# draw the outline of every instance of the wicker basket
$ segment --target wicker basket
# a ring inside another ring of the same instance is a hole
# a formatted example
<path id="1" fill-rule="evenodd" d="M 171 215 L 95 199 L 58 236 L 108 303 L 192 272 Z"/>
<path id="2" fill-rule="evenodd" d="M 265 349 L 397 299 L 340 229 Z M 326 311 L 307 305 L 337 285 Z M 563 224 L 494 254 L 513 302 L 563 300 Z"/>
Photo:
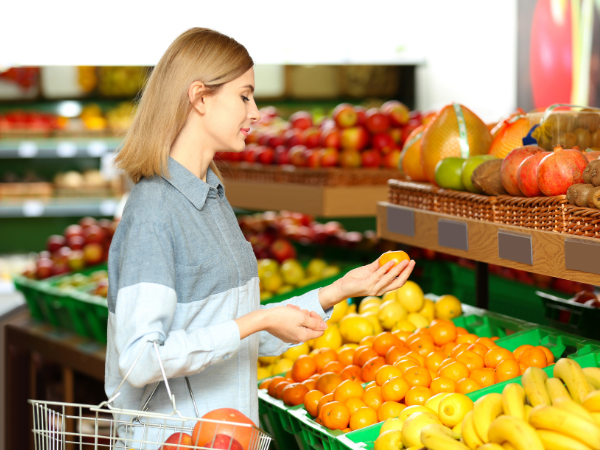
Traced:
<path id="1" fill-rule="evenodd" d="M 566 227 L 566 223 L 564 211 L 567 204 L 566 196 L 545 197 L 533 197 L 529 198 L 506 196 L 499 196 L 497 199 L 497 214 L 494 222 L 510 225 L 547 231 L 562 232 Z"/>
<path id="2" fill-rule="evenodd" d="M 495 221 L 497 199 L 495 197 L 445 189 L 439 189 L 437 195 L 437 207 L 436 211 L 446 214 L 472 219 L 492 222 Z"/>
<path id="3" fill-rule="evenodd" d="M 396 204 L 413 208 L 433 211 L 437 211 L 436 207 L 437 201 L 437 193 L 440 189 L 429 183 L 405 181 L 394 179 L 388 180 L 389 192 L 389 203 Z"/>
<path id="4" fill-rule="evenodd" d="M 587 237 L 600 238 L 600 210 L 574 206 L 567 204 L 564 208 L 565 223 L 562 232 L 578 236 L 583 236 Z"/>

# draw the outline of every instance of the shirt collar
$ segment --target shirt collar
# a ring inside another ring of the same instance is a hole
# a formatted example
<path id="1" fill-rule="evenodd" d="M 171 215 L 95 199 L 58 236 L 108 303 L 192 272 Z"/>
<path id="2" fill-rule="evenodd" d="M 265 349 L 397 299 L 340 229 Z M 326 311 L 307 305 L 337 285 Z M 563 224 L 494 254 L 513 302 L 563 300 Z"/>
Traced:
<path id="1" fill-rule="evenodd" d="M 168 163 L 168 167 L 170 176 L 168 179 L 163 173 L 162 177 L 176 189 L 180 192 L 193 204 L 196 209 L 201 211 L 206 201 L 207 197 L 218 197 L 221 201 L 224 197 L 224 189 L 223 185 L 219 179 L 209 167 L 207 171 L 207 182 L 203 181 L 190 172 L 189 170 L 169 156 Z"/>

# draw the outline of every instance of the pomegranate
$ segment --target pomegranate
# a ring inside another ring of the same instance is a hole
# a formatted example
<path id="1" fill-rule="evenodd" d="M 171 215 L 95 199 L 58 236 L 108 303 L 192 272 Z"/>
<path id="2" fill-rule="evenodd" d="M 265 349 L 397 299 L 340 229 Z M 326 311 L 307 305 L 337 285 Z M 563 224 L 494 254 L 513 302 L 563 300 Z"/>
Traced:
<path id="1" fill-rule="evenodd" d="M 540 163 L 538 167 L 537 179 L 540 190 L 544 195 L 549 196 L 565 195 L 570 186 L 577 183 L 584 183 L 582 175 L 584 170 L 588 163 L 587 159 L 581 151 L 572 149 L 565 150 L 558 145 L 551 154 L 547 155 Z"/>
<path id="2" fill-rule="evenodd" d="M 524 146 L 511 151 L 502 162 L 501 171 L 501 183 L 509 194 L 515 196 L 524 196 L 518 185 L 517 172 L 520 165 L 525 159 L 537 153 L 544 152 L 542 148 L 535 146 Z"/>
<path id="3" fill-rule="evenodd" d="M 590 162 L 599 158 L 600 156 L 600 151 L 587 151 L 589 152 L 584 153 L 585 156 L 588 161 L 589 162 Z"/>
<path id="4" fill-rule="evenodd" d="M 537 180 L 537 169 L 542 159 L 550 154 L 552 152 L 540 152 L 526 158 L 519 166 L 517 172 L 517 177 L 518 187 L 525 196 L 530 197 L 541 196 L 542 194 L 539 188 Z"/>

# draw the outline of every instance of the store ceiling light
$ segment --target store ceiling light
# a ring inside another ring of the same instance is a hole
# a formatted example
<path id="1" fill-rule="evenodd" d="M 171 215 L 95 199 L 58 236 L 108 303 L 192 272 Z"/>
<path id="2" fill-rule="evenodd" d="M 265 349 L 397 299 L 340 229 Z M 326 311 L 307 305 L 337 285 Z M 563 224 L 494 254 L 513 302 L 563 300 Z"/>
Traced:
<path id="1" fill-rule="evenodd" d="M 74 101 L 64 101 L 59 103 L 57 107 L 57 111 L 60 116 L 66 117 L 70 118 L 77 117 L 81 114 L 82 108 L 81 103 Z"/>

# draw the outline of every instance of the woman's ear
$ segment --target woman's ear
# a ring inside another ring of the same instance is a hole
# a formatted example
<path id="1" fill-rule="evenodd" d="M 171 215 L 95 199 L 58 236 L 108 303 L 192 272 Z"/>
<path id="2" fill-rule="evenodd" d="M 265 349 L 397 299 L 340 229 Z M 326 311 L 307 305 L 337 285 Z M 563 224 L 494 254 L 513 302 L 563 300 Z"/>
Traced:
<path id="1" fill-rule="evenodd" d="M 193 108 L 197 110 L 201 115 L 205 114 L 206 110 L 205 97 L 204 98 L 205 89 L 205 85 L 200 81 L 194 81 L 190 86 L 188 90 L 188 97 L 191 104 Z"/>

